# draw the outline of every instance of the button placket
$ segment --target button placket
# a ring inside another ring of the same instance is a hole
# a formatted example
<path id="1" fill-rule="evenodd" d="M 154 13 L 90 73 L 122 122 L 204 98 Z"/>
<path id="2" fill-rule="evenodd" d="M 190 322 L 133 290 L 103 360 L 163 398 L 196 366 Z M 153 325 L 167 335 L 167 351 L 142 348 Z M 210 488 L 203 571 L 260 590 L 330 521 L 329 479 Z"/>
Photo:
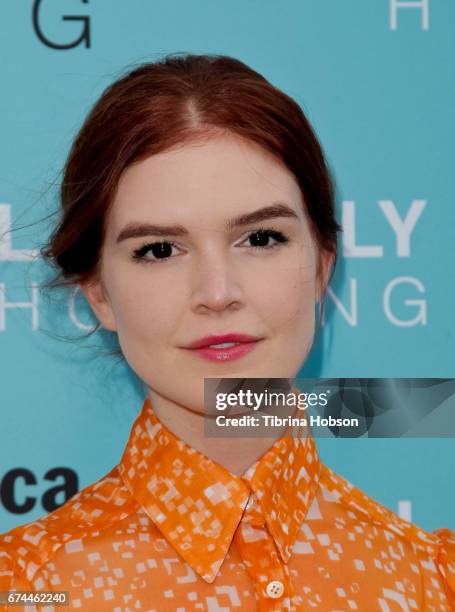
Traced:
<path id="1" fill-rule="evenodd" d="M 235 544 L 254 584 L 258 599 L 258 608 L 259 612 L 284 612 L 292 609 L 289 602 L 293 596 L 293 590 L 287 568 L 282 561 L 273 539 L 267 528 L 259 501 L 253 499 L 253 503 L 246 506 L 244 514 L 234 537 Z"/>

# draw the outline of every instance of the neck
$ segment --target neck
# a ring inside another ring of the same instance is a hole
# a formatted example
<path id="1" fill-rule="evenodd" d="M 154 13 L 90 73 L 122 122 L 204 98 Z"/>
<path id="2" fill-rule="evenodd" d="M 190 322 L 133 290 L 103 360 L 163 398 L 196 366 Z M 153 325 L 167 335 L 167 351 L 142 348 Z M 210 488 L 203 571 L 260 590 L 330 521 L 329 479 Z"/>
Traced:
<path id="1" fill-rule="evenodd" d="M 155 415 L 162 425 L 189 445 L 225 468 L 235 475 L 240 476 L 260 457 L 272 446 L 277 439 L 283 436 L 289 427 L 285 424 L 279 427 L 271 427 L 264 424 L 263 419 L 259 419 L 259 425 L 254 428 L 254 437 L 247 437 L 243 434 L 236 436 L 233 428 L 229 428 L 230 434 L 225 437 L 212 437 L 204 434 L 205 418 L 204 413 L 195 412 L 160 395 L 149 389 L 148 396 Z M 301 412 L 294 406 L 275 406 L 267 409 L 266 414 L 273 414 L 279 416 L 301 416 Z M 244 414 L 253 414 L 251 411 Z"/>

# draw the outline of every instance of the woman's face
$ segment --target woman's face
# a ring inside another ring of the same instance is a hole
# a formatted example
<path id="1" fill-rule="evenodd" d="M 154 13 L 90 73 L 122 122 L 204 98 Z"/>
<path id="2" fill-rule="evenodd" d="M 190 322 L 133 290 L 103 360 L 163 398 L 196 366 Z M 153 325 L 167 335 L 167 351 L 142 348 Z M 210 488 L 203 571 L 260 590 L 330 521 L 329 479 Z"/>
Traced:
<path id="1" fill-rule="evenodd" d="M 127 362 L 153 393 L 198 412 L 204 412 L 204 377 L 293 378 L 303 364 L 312 345 L 315 322 L 315 302 L 330 273 L 331 259 L 326 255 L 321 259 L 323 275 L 319 283 L 316 275 L 318 254 L 305 213 L 301 193 L 294 176 L 278 161 L 257 145 L 231 135 L 224 135 L 155 155 L 128 168 L 122 176 L 107 221 L 99 279 L 81 288 L 103 326 L 118 333 L 119 342 Z M 247 334 L 257 339 L 243 355 L 231 359 L 227 350 L 207 349 L 206 354 L 187 348 L 194 341 L 210 335 L 221 335 L 230 333 Z M 180 227 L 157 230 L 146 225 Z M 247 219 L 254 212 L 257 219 Z"/>

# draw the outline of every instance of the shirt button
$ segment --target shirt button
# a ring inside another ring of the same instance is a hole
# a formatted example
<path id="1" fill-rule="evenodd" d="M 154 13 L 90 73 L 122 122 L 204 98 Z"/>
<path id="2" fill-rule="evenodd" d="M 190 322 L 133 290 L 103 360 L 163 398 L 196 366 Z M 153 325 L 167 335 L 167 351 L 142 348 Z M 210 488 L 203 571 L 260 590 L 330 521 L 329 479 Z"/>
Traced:
<path id="1" fill-rule="evenodd" d="M 254 500 L 252 496 L 250 496 L 247 502 L 246 507 L 247 510 L 251 508 L 253 506 L 254 502 Z"/>
<path id="2" fill-rule="evenodd" d="M 273 581 L 269 582 L 266 588 L 266 592 L 268 596 L 275 599 L 281 597 L 284 591 L 284 587 L 282 583 L 283 582 L 277 581 Z"/>

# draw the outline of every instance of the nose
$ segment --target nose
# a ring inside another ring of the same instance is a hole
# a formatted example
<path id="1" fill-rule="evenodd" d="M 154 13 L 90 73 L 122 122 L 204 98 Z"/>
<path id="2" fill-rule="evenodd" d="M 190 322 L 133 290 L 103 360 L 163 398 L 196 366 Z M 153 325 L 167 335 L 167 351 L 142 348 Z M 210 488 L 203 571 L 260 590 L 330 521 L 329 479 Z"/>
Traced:
<path id="1" fill-rule="evenodd" d="M 241 286 L 240 271 L 237 262 L 233 262 L 229 255 L 224 253 L 212 253 L 206 254 L 195 261 L 192 273 L 190 305 L 194 313 L 220 312 L 227 310 L 238 310 L 244 303 L 244 298 Z"/>

